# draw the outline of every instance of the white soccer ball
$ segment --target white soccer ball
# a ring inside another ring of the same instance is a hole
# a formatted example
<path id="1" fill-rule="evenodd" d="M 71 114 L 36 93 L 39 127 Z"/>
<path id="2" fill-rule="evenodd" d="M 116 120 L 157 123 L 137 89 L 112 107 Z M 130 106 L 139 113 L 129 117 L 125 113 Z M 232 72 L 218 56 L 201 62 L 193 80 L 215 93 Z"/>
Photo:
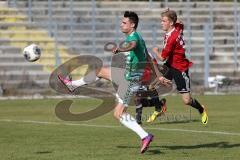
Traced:
<path id="1" fill-rule="evenodd" d="M 27 61 L 32 62 L 36 61 L 40 58 L 41 54 L 41 50 L 39 46 L 35 44 L 32 44 L 24 48 L 23 53 L 24 56 Z"/>

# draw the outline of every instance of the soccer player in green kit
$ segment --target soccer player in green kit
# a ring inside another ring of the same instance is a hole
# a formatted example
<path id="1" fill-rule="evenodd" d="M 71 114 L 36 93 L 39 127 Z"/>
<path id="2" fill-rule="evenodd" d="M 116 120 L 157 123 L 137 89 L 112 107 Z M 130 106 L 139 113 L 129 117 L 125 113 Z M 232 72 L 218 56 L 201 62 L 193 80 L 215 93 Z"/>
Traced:
<path id="1" fill-rule="evenodd" d="M 120 27 L 122 32 L 126 35 L 125 45 L 121 48 L 115 48 L 111 51 L 115 54 L 118 53 L 122 53 L 125 55 L 123 61 L 125 61 L 125 68 L 109 67 L 102 67 L 99 71 L 94 71 L 79 80 L 72 81 L 59 75 L 58 78 L 67 86 L 70 91 L 72 91 L 78 87 L 84 85 L 91 83 L 98 80 L 100 78 L 110 80 L 118 85 L 117 93 L 116 94 L 117 100 L 117 104 L 114 109 L 114 117 L 119 120 L 122 124 L 133 131 L 138 134 L 141 139 L 142 144 L 141 147 L 140 152 L 143 153 L 148 149 L 149 145 L 153 139 L 153 135 L 145 131 L 129 113 L 127 113 L 127 108 L 132 96 L 138 91 L 141 85 L 141 80 L 144 74 L 144 70 L 146 65 L 148 53 L 145 43 L 140 34 L 136 31 L 138 24 L 138 15 L 134 12 L 126 11 L 122 19 Z M 170 81 L 166 79 L 163 79 L 163 83 L 170 83 Z"/>
<path id="2" fill-rule="evenodd" d="M 114 116 L 119 119 L 121 123 L 135 132 L 139 135 L 142 141 L 141 153 L 144 153 L 153 139 L 153 135 L 146 132 L 136 121 L 131 115 L 127 113 L 127 107 L 133 94 L 138 90 L 141 84 L 141 79 L 143 75 L 145 66 L 147 61 L 147 49 L 145 43 L 140 34 L 136 31 L 138 24 L 138 15 L 133 12 L 126 11 L 123 18 L 120 26 L 122 31 L 126 36 L 125 44 L 126 44 L 124 48 L 114 48 L 113 53 L 126 52 L 125 71 L 124 75 L 125 79 L 122 83 L 123 88 L 119 85 L 120 92 L 116 93 L 119 100 L 115 108 L 114 112 Z"/>

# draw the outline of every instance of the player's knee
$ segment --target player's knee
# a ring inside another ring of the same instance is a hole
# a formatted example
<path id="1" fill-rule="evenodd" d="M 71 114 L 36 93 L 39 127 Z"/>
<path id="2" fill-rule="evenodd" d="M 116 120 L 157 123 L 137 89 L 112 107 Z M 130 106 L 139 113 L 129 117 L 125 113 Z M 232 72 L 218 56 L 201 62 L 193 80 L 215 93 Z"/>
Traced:
<path id="1" fill-rule="evenodd" d="M 191 98 L 183 98 L 183 103 L 186 105 L 191 105 Z"/>
<path id="2" fill-rule="evenodd" d="M 113 116 L 117 119 L 119 119 L 118 114 L 117 115 L 116 111 L 114 111 Z"/>
<path id="3" fill-rule="evenodd" d="M 119 120 L 122 116 L 125 111 L 126 113 L 126 109 L 123 104 L 119 103 L 115 108 L 114 110 L 114 114 L 113 112 L 115 118 Z"/>
<path id="4" fill-rule="evenodd" d="M 116 110 L 115 110 L 113 114 L 115 118 L 119 120 L 120 119 L 122 114 Z"/>

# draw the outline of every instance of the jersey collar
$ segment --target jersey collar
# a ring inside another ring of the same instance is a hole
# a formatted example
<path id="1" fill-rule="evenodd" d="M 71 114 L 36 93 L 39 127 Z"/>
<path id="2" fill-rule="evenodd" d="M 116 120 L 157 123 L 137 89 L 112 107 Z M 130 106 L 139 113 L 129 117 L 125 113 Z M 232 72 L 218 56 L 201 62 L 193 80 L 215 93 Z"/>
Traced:
<path id="1" fill-rule="evenodd" d="M 170 31 L 171 32 L 166 33 L 166 36 L 172 35 L 170 34 L 174 31 L 175 27 Z"/>

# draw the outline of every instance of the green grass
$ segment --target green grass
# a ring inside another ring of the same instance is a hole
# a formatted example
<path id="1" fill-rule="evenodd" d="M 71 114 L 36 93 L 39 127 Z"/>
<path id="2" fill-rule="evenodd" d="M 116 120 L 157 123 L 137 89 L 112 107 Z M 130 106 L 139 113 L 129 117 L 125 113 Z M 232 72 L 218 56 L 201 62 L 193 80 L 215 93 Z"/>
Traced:
<path id="1" fill-rule="evenodd" d="M 68 122 L 58 119 L 55 114 L 55 105 L 61 100 L 4 100 L 0 101 L 0 160 L 91 160 L 158 160 L 156 159 L 165 160 L 224 160 L 238 160 L 240 156 L 240 99 L 238 95 L 232 96 L 198 96 L 197 99 L 208 107 L 209 118 L 209 122 L 207 126 L 203 126 L 200 122 L 199 115 L 195 110 L 191 110 L 191 121 L 189 121 L 190 114 L 190 110 L 182 104 L 180 96 L 172 96 L 166 97 L 168 108 L 166 116 L 159 119 L 155 122 L 151 124 L 144 123 L 143 126 L 146 130 L 154 134 L 155 138 L 148 151 L 143 155 L 139 154 L 140 146 L 140 140 L 138 136 L 127 128 L 121 126 L 113 117 L 111 112 L 92 120 L 85 122 Z M 72 112 L 77 113 L 84 112 L 92 109 L 98 105 L 100 101 L 91 99 L 74 99 L 74 103 L 71 109 Z M 153 108 L 148 108 L 144 110 L 144 116 L 148 115 L 152 112 Z M 215 133 L 214 131 L 232 133 L 237 135 L 219 134 Z M 42 122 L 55 122 L 46 124 L 34 123 L 39 121 Z M 134 107 L 130 107 L 129 111 L 134 114 Z M 189 132 L 189 130 L 194 131 L 206 131 L 205 133 L 199 132 Z M 183 131 L 169 130 L 171 129 L 180 129 Z M 100 127 L 104 125 L 109 126 L 109 128 Z M 69 124 L 78 124 L 76 125 L 67 125 Z M 97 128 L 96 125 L 102 125 Z M 88 126 L 82 124 L 88 124 Z"/>

